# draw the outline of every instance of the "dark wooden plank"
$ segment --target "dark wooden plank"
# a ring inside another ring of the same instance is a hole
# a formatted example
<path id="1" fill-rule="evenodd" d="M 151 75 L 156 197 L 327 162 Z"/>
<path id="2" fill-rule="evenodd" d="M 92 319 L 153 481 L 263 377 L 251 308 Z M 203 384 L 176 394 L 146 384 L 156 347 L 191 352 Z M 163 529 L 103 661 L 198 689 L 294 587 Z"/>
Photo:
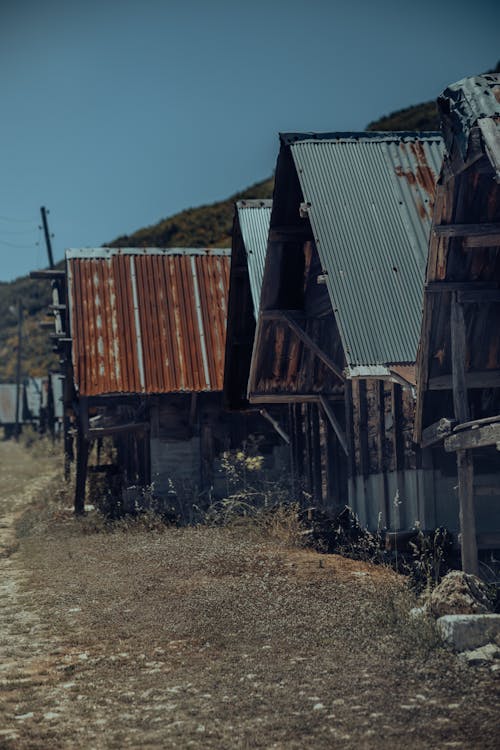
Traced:
<path id="1" fill-rule="evenodd" d="M 479 427 L 455 432 L 445 440 L 445 451 L 450 452 L 465 450 L 494 445 L 500 445 L 500 424 L 499 422 Z"/>
<path id="2" fill-rule="evenodd" d="M 464 572 L 478 575 L 478 562 L 476 530 L 473 488 L 473 461 L 471 452 L 467 450 L 457 452 L 458 487 L 460 514 L 460 527 L 461 531 L 460 538 L 462 562 L 462 568 Z"/>
<path id="3" fill-rule="evenodd" d="M 368 435 L 368 412 L 366 392 L 366 381 L 362 379 L 358 383 L 359 395 L 359 423 L 358 428 L 359 432 L 360 452 L 360 471 L 363 476 L 367 476 L 369 473 L 369 458 Z"/>
<path id="4" fill-rule="evenodd" d="M 353 477 L 355 474 L 355 456 L 354 435 L 353 412 L 352 385 L 352 380 L 347 380 L 344 387 L 345 418 L 346 424 L 346 436 L 348 463 L 348 477 Z"/>
<path id="5" fill-rule="evenodd" d="M 311 229 L 307 226 L 301 225 L 303 226 L 276 226 L 269 230 L 269 241 L 274 242 L 302 242 L 309 241 L 314 239 Z"/>
<path id="6" fill-rule="evenodd" d="M 394 462 L 394 469 L 398 472 L 404 470 L 405 461 L 404 448 L 404 441 L 402 429 L 402 390 L 400 384 L 392 384 L 392 404 L 393 426 L 393 440 Z"/>
<path id="7" fill-rule="evenodd" d="M 450 435 L 454 427 L 457 423 L 456 419 L 441 418 L 441 419 L 423 430 L 422 433 L 421 447 L 424 448 L 434 445 L 442 440 L 449 435 Z"/>
<path id="8" fill-rule="evenodd" d="M 493 289 L 497 289 L 499 285 L 495 282 L 482 282 L 468 281 L 464 282 L 440 281 L 435 281 L 433 282 L 429 282 L 424 286 L 424 291 L 429 294 L 435 294 L 444 292 L 463 291 L 469 291 Z"/>
<path id="9" fill-rule="evenodd" d="M 321 449 L 320 428 L 319 404 L 310 404 L 310 411 L 311 444 L 312 456 L 312 475 L 315 501 L 323 505 L 324 499 L 322 475 Z"/>
<path id="10" fill-rule="evenodd" d="M 289 394 L 250 393 L 249 398 L 249 403 L 254 404 L 291 403 L 318 402 L 319 398 L 318 394 L 303 393 Z"/>
<path id="11" fill-rule="evenodd" d="M 466 372 L 465 377 L 467 388 L 491 388 L 500 387 L 500 370 L 489 370 L 485 371 L 470 371 Z M 428 390 L 452 390 L 452 375 L 441 375 L 428 379 Z"/>
<path id="12" fill-rule="evenodd" d="M 456 291 L 452 297 L 451 306 L 450 329 L 451 329 L 452 379 L 453 400 L 455 416 L 459 423 L 469 421 L 469 410 L 465 366 L 467 354 L 466 329 L 463 308 L 458 299 Z"/>
<path id="13" fill-rule="evenodd" d="M 458 300 L 460 304 L 471 303 L 500 303 L 500 290 L 496 289 L 482 289 L 484 290 L 464 291 L 458 291 Z"/>
<path id="14" fill-rule="evenodd" d="M 463 241 L 463 249 L 469 250 L 493 247 L 500 246 L 500 234 L 492 234 L 487 236 L 473 236 L 465 237 Z"/>
<path id="15" fill-rule="evenodd" d="M 500 234 L 500 223 L 472 223 L 470 224 L 443 224 L 433 226 L 432 230 L 433 234 L 439 237 L 485 237 Z"/>
<path id="16" fill-rule="evenodd" d="M 89 428 L 86 433 L 86 436 L 90 439 L 94 439 L 112 435 L 127 433 L 148 432 L 150 429 L 150 424 L 145 422 L 141 423 L 130 423 L 105 427 Z"/>
<path id="17" fill-rule="evenodd" d="M 455 427 L 455 431 L 459 431 L 471 428 L 474 428 L 493 423 L 500 422 L 500 415 L 496 415 L 488 417 L 472 420 L 469 422 L 459 424 Z"/>

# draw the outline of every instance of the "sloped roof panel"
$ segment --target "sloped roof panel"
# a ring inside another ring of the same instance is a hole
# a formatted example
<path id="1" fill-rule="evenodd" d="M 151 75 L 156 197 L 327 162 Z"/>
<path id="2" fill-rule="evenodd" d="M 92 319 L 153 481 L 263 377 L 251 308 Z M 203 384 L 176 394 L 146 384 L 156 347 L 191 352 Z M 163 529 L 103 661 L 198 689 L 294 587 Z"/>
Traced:
<path id="1" fill-rule="evenodd" d="M 272 205 L 272 200 L 256 200 L 239 200 L 236 205 L 244 245 L 246 251 L 251 290 L 255 319 L 257 319 L 260 305 L 260 296 L 264 271 Z"/>
<path id="2" fill-rule="evenodd" d="M 436 180 L 441 168 L 443 144 L 440 134 L 389 133 L 369 134 L 329 134 L 325 136 L 296 135 L 283 137 L 290 146 L 305 202 L 309 204 L 309 217 L 349 366 L 415 362 L 419 337 L 423 287 Z"/>
<path id="3" fill-rule="evenodd" d="M 99 395 L 119 393 L 153 393 L 214 391 L 222 390 L 230 251 L 214 249 L 118 249 L 100 248 L 95 250 L 67 250 L 68 284 L 75 384 L 81 395 Z"/>

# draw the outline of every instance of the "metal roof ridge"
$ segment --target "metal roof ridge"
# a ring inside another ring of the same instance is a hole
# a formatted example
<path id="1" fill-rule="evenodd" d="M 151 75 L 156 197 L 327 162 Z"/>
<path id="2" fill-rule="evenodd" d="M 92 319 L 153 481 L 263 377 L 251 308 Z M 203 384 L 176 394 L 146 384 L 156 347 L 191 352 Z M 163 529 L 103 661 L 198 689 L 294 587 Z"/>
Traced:
<path id="1" fill-rule="evenodd" d="M 407 131 L 344 131 L 322 132 L 280 132 L 279 137 L 282 144 L 286 146 L 302 141 L 330 141 L 347 140 L 351 141 L 356 140 L 373 140 L 388 141 L 409 139 L 430 140 L 442 140 L 442 135 L 440 131 L 416 131 L 411 130 Z"/>
<path id="2" fill-rule="evenodd" d="M 256 199 L 243 199 L 236 201 L 236 206 L 238 209 L 243 208 L 272 208 L 272 199 Z"/>
<path id="3" fill-rule="evenodd" d="M 102 246 L 97 248 L 70 248 L 66 249 L 65 254 L 66 259 L 104 258 L 116 255 L 152 255 L 175 256 L 230 256 L 231 252 L 231 248 L 196 248 L 168 247 L 164 248 L 154 247 L 141 248 L 127 247 L 118 247 L 120 248 Z"/>

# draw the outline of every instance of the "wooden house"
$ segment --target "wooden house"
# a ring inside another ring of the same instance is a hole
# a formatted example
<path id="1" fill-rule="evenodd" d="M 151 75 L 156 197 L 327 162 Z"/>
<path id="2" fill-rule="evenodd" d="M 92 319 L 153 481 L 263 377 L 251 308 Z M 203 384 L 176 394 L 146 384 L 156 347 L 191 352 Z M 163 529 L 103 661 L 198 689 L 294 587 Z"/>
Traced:
<path id="1" fill-rule="evenodd" d="M 239 200 L 235 206 L 232 234 L 232 243 L 224 379 L 224 404 L 228 410 L 241 412 L 254 417 L 254 426 L 260 437 L 259 451 L 266 459 L 266 467 L 271 475 L 290 470 L 289 451 L 285 448 L 290 442 L 288 434 L 288 408 L 278 405 L 251 405 L 248 399 L 248 385 L 252 353 L 260 303 L 260 297 L 266 254 L 272 205 L 272 200 Z"/>
<path id="2" fill-rule="evenodd" d="M 66 304 L 57 305 L 56 316 L 64 307 L 65 322 L 59 335 L 60 348 L 66 362 L 65 410 L 77 436 L 75 510 L 80 513 L 84 510 L 85 487 L 90 447 L 105 437 L 111 437 L 116 455 L 112 470 L 120 475 L 123 500 L 130 503 L 148 485 L 157 498 L 183 497 L 188 505 L 180 508 L 185 519 L 189 517 L 191 505 L 205 502 L 222 487 L 216 458 L 225 450 L 238 447 L 250 429 L 246 417 L 223 411 L 222 398 L 230 251 L 225 249 L 130 249 L 100 248 L 93 250 L 69 250 L 66 254 Z"/>
<path id="3" fill-rule="evenodd" d="M 440 518 L 434 502 L 434 471 L 421 450 L 412 441 L 415 399 L 415 363 L 419 336 L 424 276 L 436 181 L 441 166 L 443 145 L 438 133 L 355 133 L 299 134 L 281 134 L 265 267 L 248 386 L 248 397 L 251 404 L 281 403 L 289 406 L 293 462 L 315 501 L 332 512 L 348 504 L 368 527 L 410 528 L 418 519 L 424 528 L 434 528 L 449 519 Z"/>
<path id="4" fill-rule="evenodd" d="M 500 78 L 498 74 L 465 79 L 447 88 L 438 100 L 446 151 L 438 184 L 427 266 L 424 310 L 417 373 L 417 406 L 414 438 L 424 446 L 433 446 L 434 460 L 455 486 L 458 482 L 463 568 L 471 573 L 478 571 L 478 548 L 500 548 L 500 343 Z M 446 496 L 437 498 L 440 504 L 447 502 Z M 455 494 L 453 508 L 458 505 Z"/>

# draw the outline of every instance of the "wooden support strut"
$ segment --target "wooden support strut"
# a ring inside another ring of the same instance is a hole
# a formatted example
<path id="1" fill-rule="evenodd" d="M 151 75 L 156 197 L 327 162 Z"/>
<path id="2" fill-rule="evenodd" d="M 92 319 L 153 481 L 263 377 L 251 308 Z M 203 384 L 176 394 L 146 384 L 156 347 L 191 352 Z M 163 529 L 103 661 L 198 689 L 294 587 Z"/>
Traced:
<path id="1" fill-rule="evenodd" d="M 297 336 L 326 366 L 329 369 L 343 382 L 345 381 L 345 376 L 341 369 L 310 337 L 302 327 L 298 325 L 296 321 L 286 312 L 280 312 L 278 318 L 286 322 L 291 329 Z"/>
<path id="2" fill-rule="evenodd" d="M 346 435 L 333 411 L 332 407 L 327 398 L 322 395 L 319 398 L 320 403 L 340 443 L 345 454 L 349 455 L 348 443 Z"/>
<path id="3" fill-rule="evenodd" d="M 478 575 L 478 560 L 473 488 L 473 479 L 474 475 L 472 454 L 470 450 L 457 450 L 457 459 L 458 488 L 460 515 L 462 566 L 464 572 Z M 458 295 L 455 291 L 452 296 L 451 307 L 451 334 L 452 368 L 453 400 L 455 415 L 459 423 L 467 422 L 469 418 L 469 409 L 465 369 L 466 353 L 466 329 L 463 308 L 458 299 Z"/>

